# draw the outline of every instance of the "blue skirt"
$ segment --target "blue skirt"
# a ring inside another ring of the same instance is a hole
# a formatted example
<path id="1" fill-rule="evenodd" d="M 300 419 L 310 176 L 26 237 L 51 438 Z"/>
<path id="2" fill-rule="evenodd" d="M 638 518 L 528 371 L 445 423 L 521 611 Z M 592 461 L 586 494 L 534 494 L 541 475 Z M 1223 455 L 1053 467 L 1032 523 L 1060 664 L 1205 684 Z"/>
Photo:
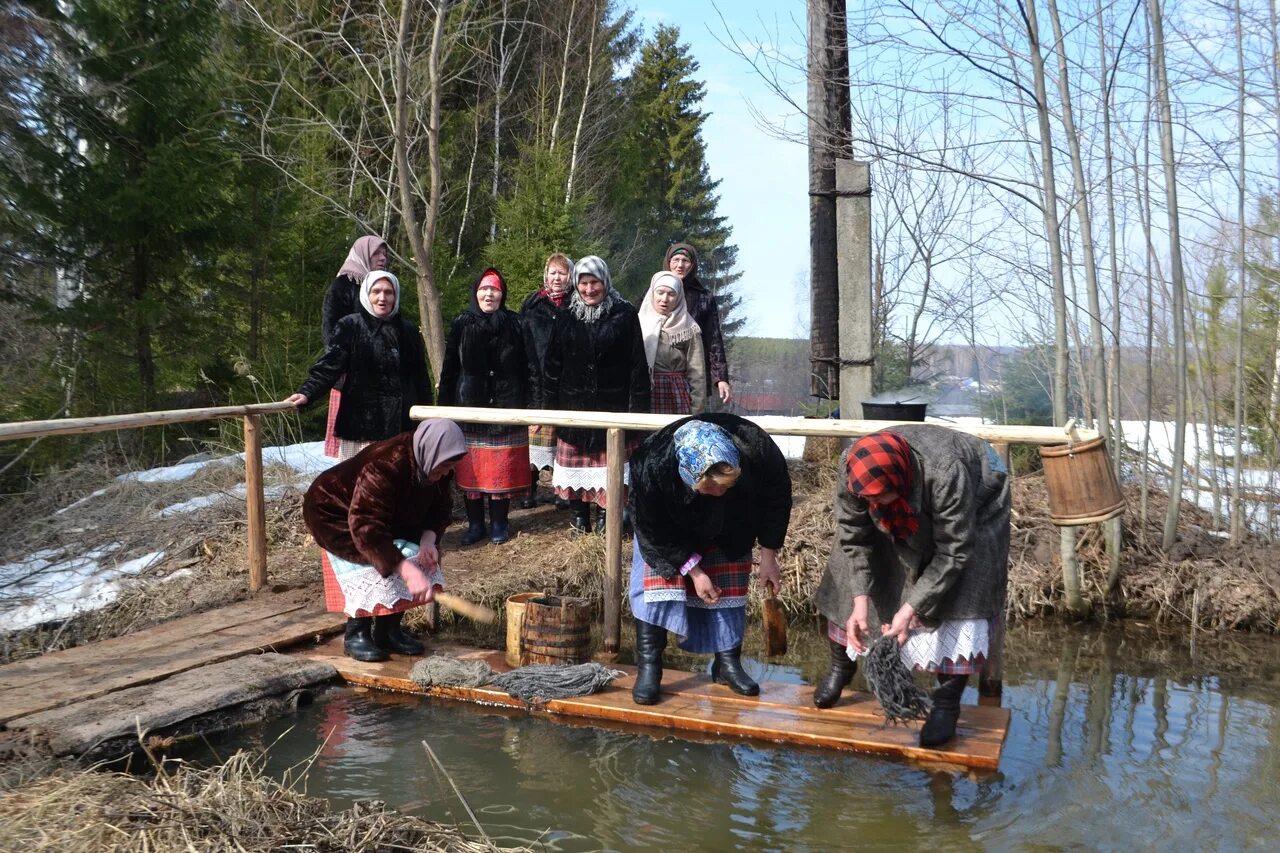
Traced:
<path id="1" fill-rule="evenodd" d="M 651 571 L 641 556 L 638 543 L 633 541 L 633 557 L 629 590 L 629 598 L 633 615 L 641 621 L 660 626 L 678 636 L 678 645 L 682 650 L 693 653 L 704 654 L 726 651 L 741 646 L 745 631 L 746 617 L 745 597 L 728 606 L 690 606 L 683 600 L 645 600 L 645 575 Z M 704 564 L 711 559 L 705 559 L 703 567 L 714 578 L 713 567 Z"/>

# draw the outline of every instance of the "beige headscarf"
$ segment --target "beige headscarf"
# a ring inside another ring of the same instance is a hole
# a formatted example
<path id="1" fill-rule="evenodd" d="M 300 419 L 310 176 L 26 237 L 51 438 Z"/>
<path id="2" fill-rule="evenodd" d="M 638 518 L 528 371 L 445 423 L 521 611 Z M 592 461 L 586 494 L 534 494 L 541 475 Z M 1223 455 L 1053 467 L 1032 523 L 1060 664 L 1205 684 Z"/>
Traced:
<path id="1" fill-rule="evenodd" d="M 683 283 L 679 277 L 668 271 L 660 271 L 652 276 L 648 290 L 638 312 L 644 343 L 646 358 L 651 371 L 655 362 L 660 336 L 665 331 L 670 343 L 679 343 L 701 334 L 700 328 L 688 312 Z M 668 287 L 675 291 L 679 302 L 667 316 L 659 313 L 653 304 L 654 293 L 659 286 Z"/>
<path id="2" fill-rule="evenodd" d="M 414 431 L 413 446 L 415 460 L 424 479 L 440 464 L 462 457 L 467 451 L 464 435 L 460 427 L 452 421 L 441 419 L 429 419 L 421 422 Z"/>
<path id="3" fill-rule="evenodd" d="M 388 245 L 380 236 L 364 236 L 357 239 L 352 246 L 347 257 L 339 270 L 338 275 L 347 275 L 360 282 L 373 270 L 372 263 L 372 256 L 379 248 Z"/>

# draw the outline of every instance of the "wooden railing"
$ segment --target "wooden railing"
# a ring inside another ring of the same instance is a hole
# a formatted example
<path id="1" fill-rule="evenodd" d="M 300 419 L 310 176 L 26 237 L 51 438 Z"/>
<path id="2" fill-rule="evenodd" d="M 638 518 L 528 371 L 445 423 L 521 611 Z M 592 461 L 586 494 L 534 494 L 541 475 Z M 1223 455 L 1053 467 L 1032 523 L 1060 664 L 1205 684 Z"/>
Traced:
<path id="1" fill-rule="evenodd" d="M 219 419 L 243 417 L 243 427 L 246 485 L 247 545 L 250 591 L 255 593 L 267 583 L 267 554 L 260 419 L 263 414 L 297 411 L 291 403 L 266 403 L 249 405 L 163 411 L 94 417 L 6 423 L 0 424 L 0 441 L 43 438 L 48 436 L 81 434 Z"/>

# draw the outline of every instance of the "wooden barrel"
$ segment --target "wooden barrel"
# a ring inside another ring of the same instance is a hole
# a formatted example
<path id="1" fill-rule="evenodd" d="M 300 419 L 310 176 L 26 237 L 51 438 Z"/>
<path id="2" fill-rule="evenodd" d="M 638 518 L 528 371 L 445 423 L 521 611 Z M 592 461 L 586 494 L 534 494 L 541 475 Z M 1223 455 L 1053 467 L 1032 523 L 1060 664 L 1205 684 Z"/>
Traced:
<path id="1" fill-rule="evenodd" d="M 505 608 L 506 626 L 506 646 L 505 659 L 509 666 L 516 667 L 521 666 L 521 627 L 527 602 L 532 599 L 540 597 L 545 593 L 539 592 L 525 592 L 510 596 L 506 600 Z"/>
<path id="2" fill-rule="evenodd" d="M 1062 526 L 1083 525 L 1107 520 L 1121 514 L 1124 509 L 1124 498 L 1111 465 L 1104 440 L 1100 437 L 1075 444 L 1045 447 L 1040 449 L 1050 507 L 1050 516 L 1053 523 Z"/>
<path id="3" fill-rule="evenodd" d="M 584 599 L 538 596 L 527 601 L 521 626 L 520 664 L 578 664 L 590 661 L 591 642 L 590 623 L 591 615 L 589 603 Z"/>

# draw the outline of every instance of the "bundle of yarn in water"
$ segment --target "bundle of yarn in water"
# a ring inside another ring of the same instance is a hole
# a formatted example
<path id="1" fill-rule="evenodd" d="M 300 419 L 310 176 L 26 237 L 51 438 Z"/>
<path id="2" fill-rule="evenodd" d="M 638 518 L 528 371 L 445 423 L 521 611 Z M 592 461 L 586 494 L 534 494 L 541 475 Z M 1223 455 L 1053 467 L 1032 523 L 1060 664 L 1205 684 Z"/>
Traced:
<path id="1" fill-rule="evenodd" d="M 554 664 L 526 666 L 494 677 L 492 684 L 514 697 L 530 703 L 589 695 L 602 689 L 625 673 L 610 669 L 597 662 L 572 665 L 558 665 Z"/>
<path id="2" fill-rule="evenodd" d="M 927 718 L 930 708 L 927 693 L 917 685 L 911 671 L 902 660 L 900 645 L 895 637 L 886 635 L 873 642 L 865 655 L 864 674 L 869 688 L 882 707 L 888 723 L 896 723 Z"/>

